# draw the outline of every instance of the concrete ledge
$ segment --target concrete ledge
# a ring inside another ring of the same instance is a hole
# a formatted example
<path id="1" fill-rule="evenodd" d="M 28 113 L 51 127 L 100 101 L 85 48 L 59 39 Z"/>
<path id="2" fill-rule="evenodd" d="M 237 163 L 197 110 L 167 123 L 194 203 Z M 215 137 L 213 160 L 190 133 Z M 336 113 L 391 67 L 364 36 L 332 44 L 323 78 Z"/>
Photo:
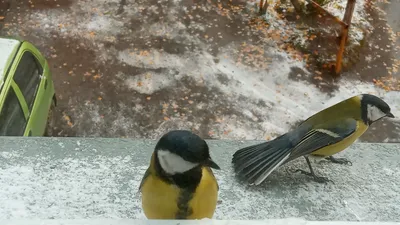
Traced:
<path id="1" fill-rule="evenodd" d="M 300 225 L 400 225 L 400 223 L 392 222 L 357 222 L 335 221 L 308 221 L 301 219 L 291 218 L 286 219 L 266 220 L 254 220 L 250 221 L 236 220 L 187 220 L 183 221 L 173 220 L 143 220 L 121 219 L 117 220 L 109 219 L 101 219 L 79 220 L 0 220 L 1 225 L 178 225 L 233 225 Z"/>
<path id="2" fill-rule="evenodd" d="M 150 140 L 75 138 L 25 138 L 1 137 L 0 142 L 0 219 L 28 219 L 25 224 L 36 224 L 31 219 L 50 219 L 47 224 L 60 224 L 57 220 L 78 219 L 144 219 L 140 205 L 140 196 L 138 192 L 138 185 L 148 164 L 155 142 Z M 208 140 L 212 156 L 223 169 L 215 172 L 220 185 L 220 201 L 214 219 L 255 220 L 291 218 L 303 218 L 310 221 L 400 221 L 400 144 L 355 144 L 339 156 L 349 158 L 353 162 L 353 166 L 338 165 L 329 163 L 317 163 L 314 167 L 317 173 L 333 180 L 335 184 L 317 184 L 304 175 L 291 172 L 298 168 L 308 169 L 303 159 L 296 160 L 272 174 L 266 183 L 258 187 L 250 187 L 238 183 L 234 178 L 230 162 L 232 153 L 240 148 L 257 142 L 222 141 Z M 64 224 L 94 224 L 93 220 L 80 222 L 76 220 Z M 110 224 L 124 224 L 124 220 L 110 221 Z M 135 220 L 133 224 L 153 223 Z M 3 220 L 0 224 L 12 224 Z M 233 225 L 237 222 L 226 222 Z"/>

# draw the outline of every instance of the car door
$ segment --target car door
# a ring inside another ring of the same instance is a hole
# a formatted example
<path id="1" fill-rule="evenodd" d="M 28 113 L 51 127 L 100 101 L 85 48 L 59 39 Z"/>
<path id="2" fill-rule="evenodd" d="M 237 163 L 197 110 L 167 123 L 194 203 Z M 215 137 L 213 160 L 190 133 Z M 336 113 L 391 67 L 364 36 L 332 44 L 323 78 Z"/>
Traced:
<path id="1" fill-rule="evenodd" d="M 15 83 L 10 85 L 2 108 L 0 114 L 0 136 L 23 136 L 24 134 L 27 123 L 26 116 L 21 105 L 20 101 L 14 88 L 16 87 Z"/>
<path id="2" fill-rule="evenodd" d="M 45 128 L 46 122 L 41 121 L 36 118 L 32 117 L 32 112 L 34 104 L 40 104 L 40 99 L 36 100 L 37 93 L 41 82 L 41 76 L 43 72 L 43 68 L 39 63 L 35 55 L 29 50 L 24 50 L 19 59 L 17 67 L 14 74 L 13 79 L 16 85 L 17 92 L 19 91 L 23 97 L 21 101 L 22 110 L 27 111 L 27 118 L 28 124 L 25 131 L 25 134 L 31 136 L 31 135 L 35 136 L 42 135 Z"/>

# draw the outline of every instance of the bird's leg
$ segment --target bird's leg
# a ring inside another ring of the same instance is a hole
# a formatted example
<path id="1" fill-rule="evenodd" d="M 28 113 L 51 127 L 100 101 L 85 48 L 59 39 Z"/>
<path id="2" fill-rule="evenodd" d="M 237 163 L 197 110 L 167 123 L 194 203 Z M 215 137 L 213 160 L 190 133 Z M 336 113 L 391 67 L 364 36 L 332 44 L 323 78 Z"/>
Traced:
<path id="1" fill-rule="evenodd" d="M 262 15 L 266 14 L 267 10 L 269 5 L 268 0 L 266 0 L 264 6 L 263 6 L 261 11 Z"/>
<path id="2" fill-rule="evenodd" d="M 307 156 L 304 156 L 306 160 L 310 170 L 310 172 L 306 172 L 306 171 L 299 169 L 296 170 L 296 172 L 300 172 L 305 175 L 312 176 L 316 182 L 321 183 L 334 182 L 328 179 L 329 178 L 317 176 L 314 172 L 310 162 Z"/>
<path id="3" fill-rule="evenodd" d="M 333 162 L 331 163 L 342 164 L 346 164 L 351 166 L 352 164 L 352 162 L 351 161 L 344 158 L 336 158 L 332 156 L 328 156 L 330 157 L 324 158 L 327 160 Z"/>
<path id="4" fill-rule="evenodd" d="M 259 14 L 263 15 L 261 14 L 263 14 L 262 9 L 263 11 L 264 0 L 260 0 L 259 5 Z"/>

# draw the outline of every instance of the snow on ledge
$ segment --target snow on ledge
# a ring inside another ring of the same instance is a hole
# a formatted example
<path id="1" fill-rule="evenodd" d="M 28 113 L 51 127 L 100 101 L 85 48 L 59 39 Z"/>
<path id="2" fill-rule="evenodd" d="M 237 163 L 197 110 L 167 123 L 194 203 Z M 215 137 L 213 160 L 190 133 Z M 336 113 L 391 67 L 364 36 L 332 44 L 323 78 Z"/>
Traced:
<path id="1" fill-rule="evenodd" d="M 243 224 L 250 225 L 400 225 L 400 223 L 396 222 L 357 222 L 335 221 L 307 221 L 303 219 L 299 218 L 289 218 L 285 219 L 257 220 L 213 220 L 209 219 L 197 220 L 144 220 L 122 219 L 97 219 L 75 220 L 37 220 L 33 219 L 27 220 L 0 220 L 0 225 L 179 225 L 245 225 Z"/>

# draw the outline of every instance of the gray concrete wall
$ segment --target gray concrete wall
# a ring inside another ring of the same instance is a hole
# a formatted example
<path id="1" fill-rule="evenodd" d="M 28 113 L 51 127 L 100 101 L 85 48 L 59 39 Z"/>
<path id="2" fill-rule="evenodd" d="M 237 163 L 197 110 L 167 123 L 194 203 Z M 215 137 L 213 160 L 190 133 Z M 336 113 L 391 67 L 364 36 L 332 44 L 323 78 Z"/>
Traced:
<path id="1" fill-rule="evenodd" d="M 94 219 L 98 218 L 145 219 L 140 206 L 140 196 L 138 192 L 138 185 L 149 161 L 155 142 L 150 140 L 71 138 L 0 138 L 0 219 Z M 400 221 L 400 144 L 355 144 L 339 156 L 349 158 L 353 162 L 352 166 L 340 165 L 328 163 L 317 163 L 314 167 L 317 173 L 332 179 L 335 183 L 319 184 L 304 175 L 291 172 L 298 168 L 307 169 L 305 161 L 300 159 L 288 164 L 272 174 L 264 184 L 258 187 L 250 187 L 238 183 L 234 178 L 230 163 L 232 152 L 240 148 L 257 142 L 220 141 L 208 140 L 212 156 L 221 167 L 222 171 L 215 171 L 220 187 L 220 202 L 216 210 L 215 218 L 238 220 L 246 219 L 259 220 L 297 217 L 312 221 L 322 220 L 349 221 Z"/>

